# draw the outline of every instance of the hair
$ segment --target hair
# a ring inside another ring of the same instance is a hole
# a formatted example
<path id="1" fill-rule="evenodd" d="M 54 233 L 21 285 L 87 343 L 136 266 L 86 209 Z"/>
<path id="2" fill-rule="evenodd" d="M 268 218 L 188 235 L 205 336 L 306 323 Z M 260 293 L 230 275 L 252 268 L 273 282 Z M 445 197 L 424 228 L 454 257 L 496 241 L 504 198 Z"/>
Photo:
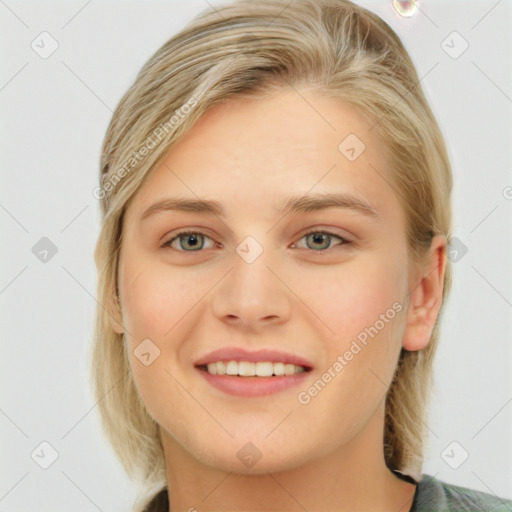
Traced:
<path id="1" fill-rule="evenodd" d="M 158 425 L 148 411 L 137 390 L 131 371 L 124 335 L 115 333 L 109 319 L 115 315 L 118 275 L 118 258 L 122 237 L 123 215 L 134 196 L 169 150 L 208 109 L 236 95 L 260 97 L 288 88 L 306 88 L 343 101 L 357 108 L 384 142 L 389 154 L 391 181 L 406 217 L 408 247 L 413 261 L 421 261 L 429 255 L 433 235 L 441 234 L 451 239 L 451 204 L 452 174 L 443 136 L 426 99 L 412 61 L 396 33 L 377 15 L 346 0 L 240 0 L 204 11 L 161 47 L 144 65 L 116 108 L 104 138 L 100 164 L 100 186 L 95 194 L 101 201 L 102 224 L 94 255 L 98 273 L 96 321 L 91 358 L 91 378 L 104 432 L 130 478 L 142 481 L 146 489 L 154 490 L 165 485 L 165 463 Z M 401 350 L 395 374 L 386 396 L 383 444 L 386 465 L 393 470 L 419 472 L 422 464 L 426 414 L 432 383 L 432 364 L 438 341 L 440 314 L 437 319 L 428 346 L 418 351 Z M 443 301 L 451 286 L 451 264 L 446 260 Z"/>

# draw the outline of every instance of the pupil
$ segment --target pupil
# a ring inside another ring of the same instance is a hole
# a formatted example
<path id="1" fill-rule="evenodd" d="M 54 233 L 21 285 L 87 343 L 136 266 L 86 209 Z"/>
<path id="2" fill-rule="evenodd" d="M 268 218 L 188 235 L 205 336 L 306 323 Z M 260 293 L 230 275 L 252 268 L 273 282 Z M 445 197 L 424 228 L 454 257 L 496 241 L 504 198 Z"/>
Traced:
<path id="1" fill-rule="evenodd" d="M 325 244 L 326 238 L 328 235 L 323 234 L 319 233 L 316 233 L 312 235 L 312 239 L 314 244 Z"/>

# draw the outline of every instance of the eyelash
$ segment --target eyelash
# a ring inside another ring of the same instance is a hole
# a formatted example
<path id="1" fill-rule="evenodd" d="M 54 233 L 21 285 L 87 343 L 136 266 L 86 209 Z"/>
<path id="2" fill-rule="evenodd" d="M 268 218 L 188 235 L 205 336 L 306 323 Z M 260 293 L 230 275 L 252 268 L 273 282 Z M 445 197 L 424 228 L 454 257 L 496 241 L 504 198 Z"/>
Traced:
<path id="1" fill-rule="evenodd" d="M 339 239 L 341 242 L 338 246 L 350 245 L 354 243 L 334 233 L 329 231 L 319 230 L 311 230 L 301 236 L 300 240 L 312 234 L 320 234 Z M 163 244 L 161 248 L 168 249 L 172 249 L 171 244 L 181 236 L 186 235 L 200 235 L 212 239 L 209 236 L 199 231 L 189 231 L 186 230 L 179 232 L 172 238 L 168 241 Z M 174 249 L 175 251 L 185 253 L 196 253 L 203 252 L 203 249 L 194 251 L 188 251 L 180 249 Z M 327 251 L 333 247 L 329 247 L 328 249 L 322 249 L 318 250 L 310 249 L 306 249 L 317 253 L 321 253 Z"/>

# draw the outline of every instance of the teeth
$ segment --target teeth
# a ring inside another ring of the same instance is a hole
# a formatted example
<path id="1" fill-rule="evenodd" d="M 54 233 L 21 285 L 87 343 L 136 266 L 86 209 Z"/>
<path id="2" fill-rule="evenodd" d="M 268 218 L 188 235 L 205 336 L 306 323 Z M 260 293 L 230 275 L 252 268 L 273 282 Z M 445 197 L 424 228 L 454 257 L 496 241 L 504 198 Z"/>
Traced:
<path id="1" fill-rule="evenodd" d="M 256 370 L 257 364 L 253 362 L 239 362 L 238 365 L 238 372 L 237 370 L 238 375 L 243 376 L 252 376 L 256 374 Z"/>
<path id="2" fill-rule="evenodd" d="M 283 376 L 288 376 L 305 371 L 304 367 L 291 364 L 285 364 L 281 362 L 274 363 L 270 362 L 256 362 L 258 363 L 243 361 L 231 361 L 227 362 L 219 361 L 207 365 L 208 372 L 213 375 L 225 375 L 248 377 L 256 376 L 260 377 Z"/>
<path id="3" fill-rule="evenodd" d="M 229 375 L 237 375 L 238 373 L 238 363 L 234 361 L 231 361 L 227 363 L 226 368 L 226 374 Z"/>

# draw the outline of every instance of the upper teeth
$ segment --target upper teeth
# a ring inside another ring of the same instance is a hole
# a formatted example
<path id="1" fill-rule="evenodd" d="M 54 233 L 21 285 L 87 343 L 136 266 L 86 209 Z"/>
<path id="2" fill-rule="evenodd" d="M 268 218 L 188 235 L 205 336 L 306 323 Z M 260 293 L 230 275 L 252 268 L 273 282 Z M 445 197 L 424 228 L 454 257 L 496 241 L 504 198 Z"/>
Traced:
<path id="1" fill-rule="evenodd" d="M 231 361 L 227 362 L 220 361 L 207 364 L 207 369 L 210 374 L 229 375 L 269 377 L 273 375 L 277 376 L 290 375 L 305 371 L 304 367 L 291 364 L 285 364 L 281 362 L 274 363 L 270 362 L 256 362 L 258 363 L 243 361 Z"/>

